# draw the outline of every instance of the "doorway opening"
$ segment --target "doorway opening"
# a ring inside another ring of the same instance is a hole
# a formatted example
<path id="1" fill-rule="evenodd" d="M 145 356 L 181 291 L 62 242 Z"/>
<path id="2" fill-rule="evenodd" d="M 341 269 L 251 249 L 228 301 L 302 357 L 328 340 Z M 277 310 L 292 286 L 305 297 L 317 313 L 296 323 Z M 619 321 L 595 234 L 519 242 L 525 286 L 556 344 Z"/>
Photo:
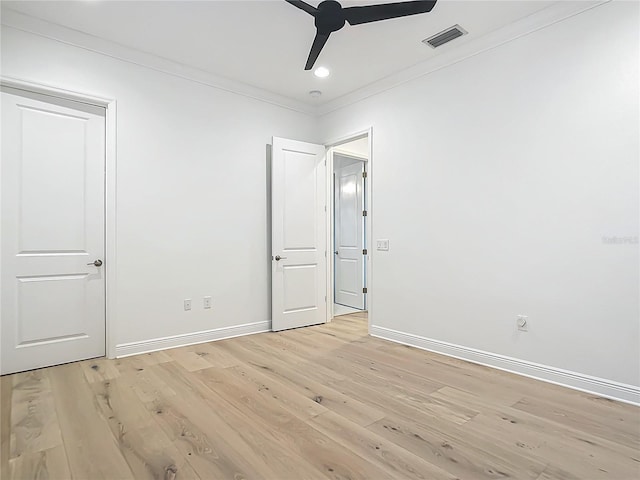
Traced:
<path id="1" fill-rule="evenodd" d="M 370 273 L 370 203 L 371 199 L 370 178 L 370 132 L 367 131 L 344 139 L 331 145 L 328 152 L 330 168 L 330 192 L 329 197 L 331 204 L 329 220 L 331 258 L 329 262 L 329 287 L 330 299 L 329 304 L 330 318 L 340 317 L 367 320 L 370 303 L 369 285 Z"/>
<path id="2" fill-rule="evenodd" d="M 371 128 L 323 145 L 277 137 L 273 137 L 270 159 L 271 209 L 271 330 L 276 331 L 321 324 L 331 321 L 336 315 L 346 314 L 357 315 L 360 321 L 370 325 L 372 306 L 371 290 L 372 264 L 367 244 L 371 236 L 371 224 L 372 188 Z"/>

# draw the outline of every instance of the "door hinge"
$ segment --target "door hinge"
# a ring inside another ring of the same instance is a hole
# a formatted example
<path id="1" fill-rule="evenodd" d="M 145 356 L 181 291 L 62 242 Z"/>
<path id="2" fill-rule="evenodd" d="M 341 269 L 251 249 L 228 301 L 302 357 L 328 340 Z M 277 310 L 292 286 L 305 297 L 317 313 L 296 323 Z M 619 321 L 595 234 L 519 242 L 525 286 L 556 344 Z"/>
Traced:
<path id="1" fill-rule="evenodd" d="M 366 216 L 367 216 L 367 210 L 363 210 L 363 214 L 361 215 Z"/>
<path id="2" fill-rule="evenodd" d="M 363 293 L 366 293 L 364 294 L 369 293 L 367 291 L 367 287 L 363 287 Z"/>
<path id="3" fill-rule="evenodd" d="M 368 253 L 367 249 L 363 249 L 363 255 L 367 255 Z"/>
<path id="4" fill-rule="evenodd" d="M 365 171 L 364 170 L 362 174 L 363 178 L 367 178 L 367 172 Z"/>
<path id="5" fill-rule="evenodd" d="M 324 255 L 326 259 L 327 256 L 327 251 L 325 249 Z"/>

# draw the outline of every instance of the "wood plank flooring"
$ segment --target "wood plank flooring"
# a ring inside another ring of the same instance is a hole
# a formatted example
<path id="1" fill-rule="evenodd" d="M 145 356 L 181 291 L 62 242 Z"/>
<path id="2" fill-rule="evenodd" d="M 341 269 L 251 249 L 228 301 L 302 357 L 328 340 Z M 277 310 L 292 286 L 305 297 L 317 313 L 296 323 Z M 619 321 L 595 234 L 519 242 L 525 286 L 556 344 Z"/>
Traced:
<path id="1" fill-rule="evenodd" d="M 367 336 L 366 313 L 337 317 L 331 324 L 281 332 L 255 335 L 113 360 L 97 359 L 2 377 L 0 385 L 0 474 L 3 479 L 277 479 L 532 479 L 604 479 L 631 480 L 640 478 L 640 408 L 388 342 Z"/>

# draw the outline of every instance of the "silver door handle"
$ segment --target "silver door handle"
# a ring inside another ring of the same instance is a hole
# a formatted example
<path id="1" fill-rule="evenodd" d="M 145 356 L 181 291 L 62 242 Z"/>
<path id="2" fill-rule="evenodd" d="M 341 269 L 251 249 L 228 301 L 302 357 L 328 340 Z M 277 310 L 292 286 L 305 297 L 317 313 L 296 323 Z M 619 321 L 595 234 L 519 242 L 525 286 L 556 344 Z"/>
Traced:
<path id="1" fill-rule="evenodd" d="M 276 261 L 278 261 L 282 259 L 286 259 L 288 257 L 281 257 L 280 255 L 276 255 L 275 258 Z"/>
<path id="2" fill-rule="evenodd" d="M 93 262 L 87 263 L 87 265 L 92 265 L 96 267 L 98 267 L 102 266 L 103 263 L 102 260 L 98 259 Z"/>

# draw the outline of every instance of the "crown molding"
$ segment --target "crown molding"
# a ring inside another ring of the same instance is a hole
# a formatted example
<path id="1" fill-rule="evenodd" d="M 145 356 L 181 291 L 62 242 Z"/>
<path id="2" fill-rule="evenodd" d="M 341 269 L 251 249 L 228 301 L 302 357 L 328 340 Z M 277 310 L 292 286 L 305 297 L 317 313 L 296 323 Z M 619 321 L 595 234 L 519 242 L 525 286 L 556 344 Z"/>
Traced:
<path id="1" fill-rule="evenodd" d="M 612 0 L 592 0 L 588 1 L 560 1 L 544 9 L 475 39 L 401 71 L 376 81 L 345 95 L 318 106 L 316 115 L 321 116 L 348 106 L 454 64 L 557 23 L 594 8 L 610 2 Z"/>
<path id="2" fill-rule="evenodd" d="M 313 116 L 318 112 L 316 107 L 272 92 L 186 65 L 149 53 L 119 44 L 103 38 L 72 29 L 3 7 L 1 18 L 2 25 L 96 53 L 198 83 L 295 111 Z"/>
<path id="3" fill-rule="evenodd" d="M 401 71 L 376 81 L 340 97 L 317 106 L 310 105 L 275 93 L 164 58 L 56 24 L 3 7 L 1 20 L 3 25 L 154 70 L 171 75 L 312 116 L 321 116 L 353 104 L 497 47 L 607 3 L 612 0 L 560 1 L 544 9 L 482 36 Z"/>

